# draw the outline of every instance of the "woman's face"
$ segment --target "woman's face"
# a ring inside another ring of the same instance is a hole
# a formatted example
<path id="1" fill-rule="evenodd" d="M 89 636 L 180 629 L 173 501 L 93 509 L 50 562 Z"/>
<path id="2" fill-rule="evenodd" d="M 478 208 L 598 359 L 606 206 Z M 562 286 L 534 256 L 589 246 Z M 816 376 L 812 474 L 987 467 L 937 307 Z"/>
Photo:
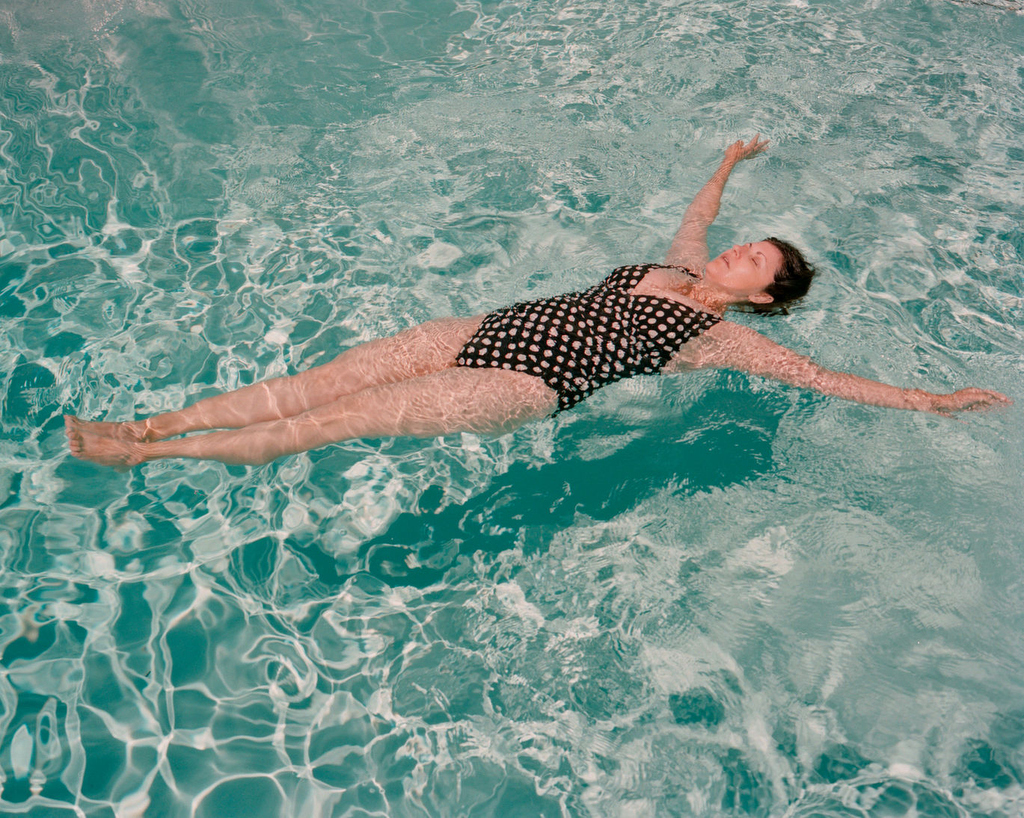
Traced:
<path id="1" fill-rule="evenodd" d="M 775 275 L 782 268 L 783 260 L 782 252 L 769 241 L 761 241 L 751 244 L 737 245 L 710 261 L 705 268 L 704 281 L 722 291 L 734 301 L 749 301 L 753 303 L 770 303 L 772 299 L 763 291 L 774 282 Z"/>

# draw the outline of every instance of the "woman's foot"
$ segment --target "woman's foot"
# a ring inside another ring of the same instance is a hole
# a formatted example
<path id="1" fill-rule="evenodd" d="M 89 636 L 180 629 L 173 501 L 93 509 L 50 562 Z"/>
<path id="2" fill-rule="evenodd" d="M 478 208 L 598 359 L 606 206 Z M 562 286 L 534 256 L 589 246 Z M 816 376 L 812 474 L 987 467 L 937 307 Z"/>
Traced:
<path id="1" fill-rule="evenodd" d="M 126 440 L 93 433 L 90 426 L 119 426 L 125 424 L 96 424 L 83 422 L 72 416 L 65 416 L 65 427 L 71 453 L 78 458 L 124 471 L 144 461 L 139 440 Z"/>
<path id="2" fill-rule="evenodd" d="M 160 439 L 148 420 L 117 422 L 86 421 L 70 415 L 65 415 L 66 428 L 75 427 L 78 431 L 89 434 L 127 442 L 151 442 Z"/>

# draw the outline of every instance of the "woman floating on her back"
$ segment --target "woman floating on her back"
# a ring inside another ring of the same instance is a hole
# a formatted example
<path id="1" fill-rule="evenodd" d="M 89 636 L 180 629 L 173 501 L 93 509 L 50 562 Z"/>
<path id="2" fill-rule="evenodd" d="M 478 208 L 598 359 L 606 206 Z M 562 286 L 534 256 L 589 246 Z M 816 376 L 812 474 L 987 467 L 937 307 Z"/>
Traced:
<path id="1" fill-rule="evenodd" d="M 706 231 L 717 215 L 724 186 L 736 163 L 764 151 L 768 143 L 757 137 L 730 145 L 718 170 L 690 204 L 663 265 L 645 264 L 620 268 L 589 290 L 521 304 L 481 317 L 434 320 L 386 338 L 356 346 L 326 364 L 199 401 L 182 410 L 124 423 L 89 422 L 66 416 L 66 429 L 73 456 L 120 469 L 163 458 L 210 459 L 232 464 L 257 464 L 349 439 L 400 436 L 430 437 L 458 432 L 500 434 L 577 404 L 603 385 L 635 375 L 713 367 L 740 370 L 865 404 L 946 414 L 1011 403 L 1004 394 L 972 387 L 947 395 L 897 387 L 824 368 L 748 328 L 721 318 L 728 306 L 777 307 L 805 295 L 814 272 L 794 246 L 774 238 L 734 247 L 709 261 Z M 212 429 L 225 430 L 177 438 L 181 434 Z"/>

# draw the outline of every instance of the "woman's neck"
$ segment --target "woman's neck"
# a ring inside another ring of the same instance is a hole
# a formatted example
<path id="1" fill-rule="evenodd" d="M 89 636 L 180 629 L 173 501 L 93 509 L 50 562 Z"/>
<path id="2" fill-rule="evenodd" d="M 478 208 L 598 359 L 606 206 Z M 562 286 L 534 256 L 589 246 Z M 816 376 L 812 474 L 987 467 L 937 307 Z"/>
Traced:
<path id="1" fill-rule="evenodd" d="M 724 313 L 732 301 L 721 291 L 706 285 L 701 281 L 697 279 L 693 284 L 689 293 L 690 297 L 702 303 L 709 311 L 720 315 Z"/>
<path id="2" fill-rule="evenodd" d="M 701 275 L 691 274 L 684 278 L 680 278 L 676 287 L 679 293 L 694 301 L 699 302 L 706 310 L 721 315 L 732 301 L 718 289 L 705 284 Z"/>

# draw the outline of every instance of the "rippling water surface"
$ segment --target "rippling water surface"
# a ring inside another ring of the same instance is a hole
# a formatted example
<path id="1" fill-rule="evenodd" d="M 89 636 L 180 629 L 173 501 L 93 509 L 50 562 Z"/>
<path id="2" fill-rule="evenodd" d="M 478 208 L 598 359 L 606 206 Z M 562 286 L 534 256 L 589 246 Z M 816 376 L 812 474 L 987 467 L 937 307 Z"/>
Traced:
<path id="1" fill-rule="evenodd" d="M 310 0 L 75 0 L 59 4 L 6 0 L 0 14 L 0 813 L 39 816 L 666 816 L 1006 816 L 1024 813 L 1024 419 L 1024 20 L 1018 3 L 933 0 L 658 1 Z M 772 138 L 771 153 L 736 170 L 711 247 L 778 233 L 805 247 L 823 271 L 804 307 L 786 318 L 738 317 L 830 367 L 941 392 L 976 384 L 1012 394 L 1016 407 L 959 421 L 860 407 L 729 372 L 629 381 L 608 388 L 579 409 L 500 439 L 352 442 L 254 469 L 169 460 L 120 475 L 68 457 L 61 413 L 123 420 L 324 361 L 346 347 L 441 315 L 478 313 L 516 299 L 587 286 L 618 264 L 661 259 L 683 210 L 729 141 L 758 131 Z"/>

